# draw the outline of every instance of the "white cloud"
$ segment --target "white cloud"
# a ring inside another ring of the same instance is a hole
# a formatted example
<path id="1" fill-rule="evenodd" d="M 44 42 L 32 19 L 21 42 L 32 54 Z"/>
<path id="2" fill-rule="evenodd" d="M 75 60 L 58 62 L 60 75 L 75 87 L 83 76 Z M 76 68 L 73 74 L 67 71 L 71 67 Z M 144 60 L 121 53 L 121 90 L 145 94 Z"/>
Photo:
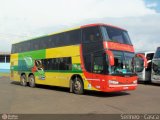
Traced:
<path id="1" fill-rule="evenodd" d="M 110 22 L 119 26 L 120 25 L 124 24 L 124 25 L 128 24 L 132 29 L 136 23 L 141 23 L 141 17 L 151 15 L 156 15 L 157 13 L 152 9 L 146 7 L 143 0 L 0 0 L 0 36 L 1 34 L 0 41 L 6 40 L 4 41 L 8 41 L 4 45 L 0 45 L 1 50 L 6 51 L 10 50 L 10 46 L 11 42 L 15 42 L 32 37 L 44 34 L 52 30 L 54 31 L 65 26 L 67 27 L 70 26 L 75 25 L 79 23 L 88 23 L 88 21 L 97 22 L 95 21 L 100 21 L 104 18 L 106 19 L 105 23 L 108 23 L 107 19 L 112 18 Z M 133 20 L 133 23 L 128 23 L 127 19 L 124 18 L 129 18 L 130 16 Z M 117 20 L 121 18 L 121 21 Z M 126 20 L 127 21 L 122 20 L 124 19 Z M 135 36 L 133 35 L 133 37 L 137 37 Z"/>
<path id="2" fill-rule="evenodd" d="M 146 8 L 144 2 L 141 0 L 118 0 L 120 1 L 114 0 L 63 0 L 11 0 L 4 0 L 0 5 L 0 12 L 2 17 L 20 19 L 20 18 L 24 20 L 24 24 L 26 21 L 28 22 L 32 25 L 37 27 L 38 26 L 48 25 L 53 24 L 51 25 L 58 24 L 66 24 L 75 23 L 78 21 L 91 18 L 115 17 L 139 16 L 150 14 L 155 14 L 155 11 L 150 9 Z"/>
<path id="3" fill-rule="evenodd" d="M 152 3 L 145 5 L 150 8 L 157 7 L 158 6 L 157 3 Z"/>

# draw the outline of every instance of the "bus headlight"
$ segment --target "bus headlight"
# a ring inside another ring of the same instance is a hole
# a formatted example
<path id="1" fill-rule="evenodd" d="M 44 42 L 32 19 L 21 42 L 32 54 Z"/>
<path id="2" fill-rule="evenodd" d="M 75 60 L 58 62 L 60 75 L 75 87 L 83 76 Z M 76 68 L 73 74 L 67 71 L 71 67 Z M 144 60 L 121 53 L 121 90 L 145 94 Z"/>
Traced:
<path id="1" fill-rule="evenodd" d="M 137 84 L 137 80 L 136 80 L 132 82 L 134 83 L 132 84 Z"/>
<path id="2" fill-rule="evenodd" d="M 108 83 L 111 84 L 117 84 L 115 85 L 119 84 L 119 82 L 114 80 L 109 80 Z"/>

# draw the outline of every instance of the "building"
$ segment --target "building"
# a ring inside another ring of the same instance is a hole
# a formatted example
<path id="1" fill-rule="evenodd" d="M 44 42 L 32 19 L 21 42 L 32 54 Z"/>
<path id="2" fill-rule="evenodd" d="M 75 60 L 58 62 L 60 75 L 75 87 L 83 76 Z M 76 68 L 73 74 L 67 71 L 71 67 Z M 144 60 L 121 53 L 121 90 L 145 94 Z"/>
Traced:
<path id="1" fill-rule="evenodd" d="M 10 53 L 4 52 L 0 52 L 0 73 L 9 73 L 10 71 Z"/>

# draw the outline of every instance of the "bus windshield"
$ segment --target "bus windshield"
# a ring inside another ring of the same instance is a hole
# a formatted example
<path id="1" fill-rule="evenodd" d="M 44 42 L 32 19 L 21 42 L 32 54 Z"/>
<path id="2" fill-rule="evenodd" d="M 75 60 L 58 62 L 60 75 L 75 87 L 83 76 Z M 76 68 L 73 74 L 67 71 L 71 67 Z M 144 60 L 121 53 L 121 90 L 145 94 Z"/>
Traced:
<path id="1" fill-rule="evenodd" d="M 103 34 L 106 40 L 108 40 L 112 42 L 118 42 L 119 43 L 132 45 L 132 44 L 127 31 L 112 27 L 106 26 L 102 28 L 103 30 L 102 29 L 103 33 Z"/>
<path id="2" fill-rule="evenodd" d="M 125 52 L 117 51 L 113 51 L 114 57 L 115 65 L 111 67 L 111 72 L 110 70 L 111 74 L 132 74 L 133 72 L 133 67 L 132 63 L 134 55 L 134 53 Z"/>

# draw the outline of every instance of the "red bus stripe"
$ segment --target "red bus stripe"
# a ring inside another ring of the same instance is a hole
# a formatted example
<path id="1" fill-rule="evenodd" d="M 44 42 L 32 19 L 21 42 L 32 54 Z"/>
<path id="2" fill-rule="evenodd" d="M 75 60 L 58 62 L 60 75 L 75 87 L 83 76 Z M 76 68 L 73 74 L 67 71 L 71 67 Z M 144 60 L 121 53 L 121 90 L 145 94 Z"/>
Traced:
<path id="1" fill-rule="evenodd" d="M 119 43 L 111 42 L 104 42 L 103 45 L 104 43 L 104 48 L 116 50 L 126 51 L 130 52 L 134 52 L 134 49 L 132 45 L 123 44 Z"/>

